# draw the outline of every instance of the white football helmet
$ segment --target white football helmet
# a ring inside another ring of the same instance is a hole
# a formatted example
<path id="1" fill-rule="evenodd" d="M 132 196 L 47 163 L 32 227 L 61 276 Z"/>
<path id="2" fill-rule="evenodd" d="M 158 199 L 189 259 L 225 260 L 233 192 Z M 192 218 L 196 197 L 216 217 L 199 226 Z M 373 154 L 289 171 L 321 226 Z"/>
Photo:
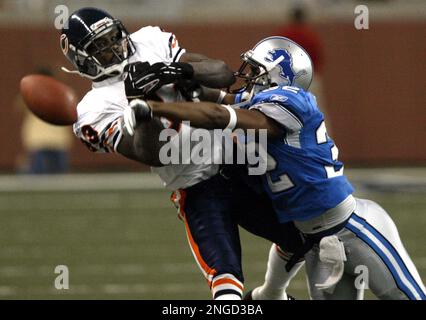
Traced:
<path id="1" fill-rule="evenodd" d="M 246 83 L 245 91 L 249 93 L 251 97 L 258 92 L 270 87 L 278 85 L 297 86 L 307 91 L 313 79 L 313 67 L 311 59 L 308 54 L 303 48 L 293 41 L 287 38 L 279 36 L 273 36 L 262 40 L 255 45 L 253 49 L 246 52 L 241 55 L 242 60 L 244 61 L 236 75 L 238 77 L 245 79 Z"/>

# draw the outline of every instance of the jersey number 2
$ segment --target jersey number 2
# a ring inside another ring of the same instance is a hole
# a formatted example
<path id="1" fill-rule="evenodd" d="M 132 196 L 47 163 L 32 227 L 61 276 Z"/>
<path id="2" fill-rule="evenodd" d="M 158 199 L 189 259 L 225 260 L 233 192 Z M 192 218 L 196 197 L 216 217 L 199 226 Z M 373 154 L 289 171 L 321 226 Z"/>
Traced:
<path id="1" fill-rule="evenodd" d="M 269 187 L 273 193 L 283 192 L 288 190 L 295 186 L 288 174 L 284 173 L 285 174 L 280 175 L 278 181 L 273 182 L 270 172 L 276 169 L 277 163 L 275 159 L 268 153 L 268 171 L 266 174 Z M 319 127 L 316 132 L 316 140 L 318 144 L 322 144 L 328 142 L 328 137 L 324 120 Z M 343 175 L 343 166 L 338 170 L 335 169 L 334 166 L 324 166 L 327 176 L 327 178 L 331 178 Z M 330 151 L 332 160 L 337 161 L 339 152 L 337 146 L 333 145 Z"/>

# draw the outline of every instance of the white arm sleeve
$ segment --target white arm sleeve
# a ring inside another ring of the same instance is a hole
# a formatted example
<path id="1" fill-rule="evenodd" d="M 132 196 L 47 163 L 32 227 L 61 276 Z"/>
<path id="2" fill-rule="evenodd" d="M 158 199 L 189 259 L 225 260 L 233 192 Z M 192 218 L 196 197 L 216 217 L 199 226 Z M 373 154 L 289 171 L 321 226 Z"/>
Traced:
<path id="1" fill-rule="evenodd" d="M 187 51 L 180 47 L 176 36 L 172 33 L 163 31 L 159 27 L 147 26 L 132 34 L 131 37 L 135 44 L 141 56 L 152 63 L 154 60 L 169 63 L 179 61 L 180 57 Z"/>

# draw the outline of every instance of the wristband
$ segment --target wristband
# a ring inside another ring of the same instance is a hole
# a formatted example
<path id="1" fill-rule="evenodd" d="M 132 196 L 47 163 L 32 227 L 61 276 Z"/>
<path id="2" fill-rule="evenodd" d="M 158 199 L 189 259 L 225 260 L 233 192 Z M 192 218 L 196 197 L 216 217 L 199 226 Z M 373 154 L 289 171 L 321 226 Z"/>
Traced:
<path id="1" fill-rule="evenodd" d="M 227 129 L 231 130 L 231 131 L 235 129 L 237 122 L 237 116 L 235 110 L 228 105 L 222 105 L 222 107 L 226 108 L 228 111 L 230 115 L 230 119 L 228 124 L 225 128 L 224 130 L 228 130 Z"/>

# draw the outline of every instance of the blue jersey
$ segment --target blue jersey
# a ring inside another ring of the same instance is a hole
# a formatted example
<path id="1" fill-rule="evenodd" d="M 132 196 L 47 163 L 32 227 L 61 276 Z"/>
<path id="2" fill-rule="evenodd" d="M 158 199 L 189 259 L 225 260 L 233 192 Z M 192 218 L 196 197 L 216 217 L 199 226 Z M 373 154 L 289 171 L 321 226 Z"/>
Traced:
<path id="1" fill-rule="evenodd" d="M 310 93 L 298 88 L 285 86 L 286 87 L 274 87 L 263 91 L 254 96 L 248 105 L 242 107 L 248 109 L 255 109 L 278 122 L 285 130 L 283 137 L 278 139 L 268 139 L 267 149 L 268 157 L 268 172 L 261 176 L 263 188 L 269 196 L 277 213 L 279 221 L 282 223 L 293 220 L 306 220 L 315 217 L 336 206 L 355 191 L 343 173 L 343 165 L 338 159 L 338 150 L 333 141 L 327 134 L 323 116 L 316 103 L 315 97 Z"/>

